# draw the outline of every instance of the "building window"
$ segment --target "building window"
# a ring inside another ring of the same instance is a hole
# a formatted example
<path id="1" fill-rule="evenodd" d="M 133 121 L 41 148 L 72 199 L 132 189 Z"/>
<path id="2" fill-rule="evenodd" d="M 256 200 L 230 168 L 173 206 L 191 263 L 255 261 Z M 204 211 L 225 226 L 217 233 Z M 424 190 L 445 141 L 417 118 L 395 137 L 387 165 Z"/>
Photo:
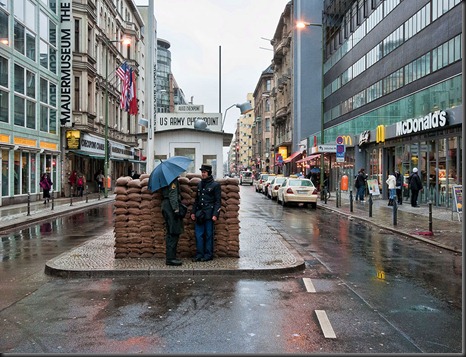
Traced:
<path id="1" fill-rule="evenodd" d="M 82 110 L 80 108 L 80 77 L 75 77 L 74 80 L 74 110 L 78 111 Z"/>
<path id="2" fill-rule="evenodd" d="M 74 50 L 75 52 L 79 52 L 80 50 L 80 20 L 78 19 L 74 19 Z"/>

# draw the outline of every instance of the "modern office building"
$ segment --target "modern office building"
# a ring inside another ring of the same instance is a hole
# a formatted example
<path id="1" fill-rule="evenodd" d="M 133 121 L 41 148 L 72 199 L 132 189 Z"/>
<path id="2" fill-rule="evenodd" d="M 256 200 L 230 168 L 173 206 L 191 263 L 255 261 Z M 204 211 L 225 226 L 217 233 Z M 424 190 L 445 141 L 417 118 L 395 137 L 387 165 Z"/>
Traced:
<path id="1" fill-rule="evenodd" d="M 441 206 L 452 206 L 452 186 L 461 184 L 462 160 L 461 134 L 464 115 L 462 101 L 462 17 L 460 0 L 392 0 L 356 1 L 325 0 L 323 16 L 325 49 L 324 80 L 324 120 L 326 144 L 346 143 L 346 156 L 343 162 L 338 162 L 333 155 L 329 155 L 329 167 L 335 185 L 339 174 L 347 173 L 351 179 L 360 167 L 364 167 L 372 180 L 380 187 L 381 197 L 386 197 L 387 191 L 385 182 L 387 175 L 398 169 L 406 178 L 416 166 L 419 170 L 424 188 L 420 196 L 421 204 L 432 200 L 433 204 Z M 314 135 L 319 139 L 321 131 L 317 131 L 308 138 L 312 147 Z M 407 200 L 410 192 L 405 188 L 404 196 Z"/>

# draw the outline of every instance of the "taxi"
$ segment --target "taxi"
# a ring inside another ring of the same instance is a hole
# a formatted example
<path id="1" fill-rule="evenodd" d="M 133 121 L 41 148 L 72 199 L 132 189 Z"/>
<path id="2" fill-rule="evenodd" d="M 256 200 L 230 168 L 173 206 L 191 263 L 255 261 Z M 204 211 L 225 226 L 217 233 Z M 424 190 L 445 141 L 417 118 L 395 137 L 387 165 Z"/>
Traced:
<path id="1" fill-rule="evenodd" d="M 318 196 L 317 189 L 311 180 L 306 178 L 300 177 L 287 177 L 280 187 L 278 188 L 277 197 L 277 203 L 281 203 L 284 207 L 291 203 L 302 204 L 306 206 L 310 204 L 312 208 L 317 208 L 317 204 Z"/>

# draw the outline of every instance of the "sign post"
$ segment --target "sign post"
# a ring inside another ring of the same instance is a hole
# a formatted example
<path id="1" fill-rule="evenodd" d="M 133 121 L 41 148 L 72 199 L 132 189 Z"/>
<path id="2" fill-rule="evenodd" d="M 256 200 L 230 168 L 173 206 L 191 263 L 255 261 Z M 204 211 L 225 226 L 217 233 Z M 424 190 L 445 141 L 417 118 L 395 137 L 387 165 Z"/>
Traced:
<path id="1" fill-rule="evenodd" d="M 452 189 L 453 189 L 454 202 L 454 206 L 452 206 L 452 213 L 456 211 L 456 212 L 458 216 L 458 220 L 461 221 L 462 207 L 462 185 L 454 185 Z"/>

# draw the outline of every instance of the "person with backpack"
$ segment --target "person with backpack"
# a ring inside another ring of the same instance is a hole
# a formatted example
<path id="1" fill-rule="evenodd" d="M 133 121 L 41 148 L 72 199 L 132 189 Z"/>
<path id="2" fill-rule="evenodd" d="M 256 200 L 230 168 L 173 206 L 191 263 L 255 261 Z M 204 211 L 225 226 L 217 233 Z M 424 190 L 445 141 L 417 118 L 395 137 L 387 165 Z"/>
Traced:
<path id="1" fill-rule="evenodd" d="M 81 173 L 79 173 L 77 179 L 76 186 L 77 184 L 77 194 L 79 197 L 83 197 L 84 187 L 86 183 L 86 180 L 83 174 Z"/>
<path id="2" fill-rule="evenodd" d="M 50 191 L 52 187 L 53 183 L 47 173 L 43 173 L 43 174 L 41 177 L 39 185 L 42 188 L 43 192 L 43 196 L 44 202 L 42 203 L 46 204 L 50 199 Z"/>

